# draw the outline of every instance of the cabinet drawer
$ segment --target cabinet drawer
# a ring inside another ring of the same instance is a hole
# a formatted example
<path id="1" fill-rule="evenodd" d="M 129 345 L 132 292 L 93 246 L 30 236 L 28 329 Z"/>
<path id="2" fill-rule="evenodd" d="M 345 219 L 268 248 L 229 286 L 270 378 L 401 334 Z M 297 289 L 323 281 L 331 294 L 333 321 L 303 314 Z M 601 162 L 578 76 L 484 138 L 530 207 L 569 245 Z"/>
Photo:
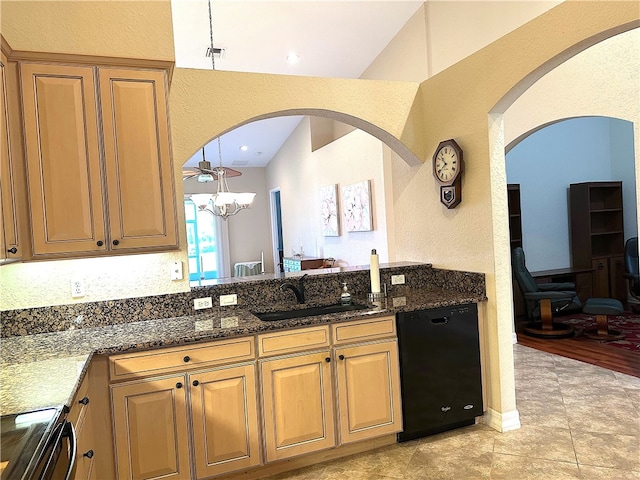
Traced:
<path id="1" fill-rule="evenodd" d="M 347 343 L 351 343 L 355 341 L 363 341 L 396 336 L 395 321 L 395 317 L 389 316 L 356 321 L 351 322 L 339 323 L 332 325 L 333 335 L 333 343 L 337 345 Z"/>
<path id="2" fill-rule="evenodd" d="M 115 380 L 159 374 L 179 369 L 183 370 L 188 368 L 250 360 L 255 358 L 254 343 L 253 336 L 215 342 L 185 347 L 180 347 L 110 356 L 109 361 L 110 379 Z"/>
<path id="3" fill-rule="evenodd" d="M 259 356 L 263 356 L 276 355 L 316 348 L 325 347 L 329 345 L 329 326 L 321 326 L 319 327 L 314 327 L 264 334 L 258 336 L 258 352 Z"/>

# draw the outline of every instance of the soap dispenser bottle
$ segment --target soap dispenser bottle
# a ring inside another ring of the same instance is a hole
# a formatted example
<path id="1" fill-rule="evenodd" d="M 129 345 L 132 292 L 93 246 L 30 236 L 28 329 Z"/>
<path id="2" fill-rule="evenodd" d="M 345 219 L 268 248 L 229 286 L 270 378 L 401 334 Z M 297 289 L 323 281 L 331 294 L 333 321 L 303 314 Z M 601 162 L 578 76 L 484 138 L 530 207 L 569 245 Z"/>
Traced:
<path id="1" fill-rule="evenodd" d="M 341 298 L 341 304 L 346 305 L 352 304 L 351 303 L 351 295 L 348 290 L 346 282 L 342 282 L 343 286 L 341 295 L 340 300 Z"/>

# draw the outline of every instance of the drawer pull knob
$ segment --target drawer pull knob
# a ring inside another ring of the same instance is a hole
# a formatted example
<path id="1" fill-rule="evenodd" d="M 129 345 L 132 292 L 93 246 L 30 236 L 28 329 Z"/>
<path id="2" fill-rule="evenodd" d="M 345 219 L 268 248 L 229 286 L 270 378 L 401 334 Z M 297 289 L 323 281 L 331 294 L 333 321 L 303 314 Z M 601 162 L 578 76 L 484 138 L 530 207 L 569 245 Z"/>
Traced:
<path id="1" fill-rule="evenodd" d="M 7 250 L 7 252 L 12 254 L 16 254 L 18 250 L 17 249 L 15 246 Z"/>
<path id="2" fill-rule="evenodd" d="M 104 244 L 105 243 L 101 240 L 99 240 L 98 242 L 97 240 L 97 245 L 98 247 L 102 247 Z"/>
<path id="3" fill-rule="evenodd" d="M 199 385 L 199 381 L 198 380 L 194 380 L 192 383 L 193 386 L 196 387 Z"/>
<path id="4" fill-rule="evenodd" d="M 176 388 L 179 389 L 183 387 L 183 384 L 181 382 L 177 382 L 176 384 Z"/>
<path id="5" fill-rule="evenodd" d="M 326 357 L 325 360 L 325 362 L 329 363 L 331 361 L 330 357 Z"/>
<path id="6" fill-rule="evenodd" d="M 112 240 L 114 241 L 112 242 L 114 246 L 118 246 L 120 242 L 118 241 L 120 240 L 114 239 L 116 240 Z"/>
<path id="7" fill-rule="evenodd" d="M 338 358 L 341 360 L 344 360 L 345 358 L 345 356 L 341 354 Z"/>
<path id="8" fill-rule="evenodd" d="M 87 405 L 89 402 L 90 401 L 88 397 L 85 396 L 85 397 L 80 400 L 79 401 L 78 403 L 83 405 Z"/>
<path id="9" fill-rule="evenodd" d="M 83 457 L 86 457 L 90 459 L 93 458 L 94 454 L 94 452 L 93 450 L 89 450 L 83 454 Z"/>
<path id="10" fill-rule="evenodd" d="M 189 356 L 185 356 L 183 359 L 184 362 L 186 363 L 190 361 L 191 360 Z"/>

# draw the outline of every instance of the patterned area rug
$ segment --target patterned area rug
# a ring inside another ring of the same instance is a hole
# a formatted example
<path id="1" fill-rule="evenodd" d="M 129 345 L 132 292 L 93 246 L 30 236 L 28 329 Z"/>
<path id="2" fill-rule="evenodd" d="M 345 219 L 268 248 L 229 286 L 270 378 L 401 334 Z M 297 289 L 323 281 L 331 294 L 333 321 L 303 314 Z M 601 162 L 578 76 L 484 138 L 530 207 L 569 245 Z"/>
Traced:
<path id="1" fill-rule="evenodd" d="M 573 326 L 576 332 L 574 339 L 590 342 L 596 342 L 605 344 L 609 346 L 620 348 L 638 353 L 640 353 L 640 315 L 626 312 L 621 315 L 608 317 L 609 328 L 617 330 L 626 336 L 623 339 L 608 341 L 590 339 L 583 335 L 584 330 L 597 327 L 595 316 L 586 314 L 573 314 L 554 317 L 554 321 L 566 324 Z"/>

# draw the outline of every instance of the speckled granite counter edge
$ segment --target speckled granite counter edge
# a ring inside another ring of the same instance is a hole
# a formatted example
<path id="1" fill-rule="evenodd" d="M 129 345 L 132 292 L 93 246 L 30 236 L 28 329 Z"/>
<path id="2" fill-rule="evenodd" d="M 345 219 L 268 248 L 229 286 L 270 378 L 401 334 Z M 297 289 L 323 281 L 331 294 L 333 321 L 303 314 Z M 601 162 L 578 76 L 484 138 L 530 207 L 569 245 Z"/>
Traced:
<path id="1" fill-rule="evenodd" d="M 230 310 L 239 309 L 266 310 L 288 304 L 295 308 L 295 300 L 290 292 L 280 290 L 280 285 L 286 281 L 296 282 L 304 273 L 311 272 L 304 280 L 308 304 L 326 304 L 338 301 L 341 290 L 342 282 L 346 282 L 352 295 L 366 297 L 370 283 L 368 267 L 353 267 L 346 269 L 330 269 L 315 271 L 306 271 L 295 274 L 249 277 L 230 283 L 225 281 L 215 285 L 191 288 L 191 292 L 124 299 L 4 311 L 0 312 L 2 338 L 84 328 L 88 328 L 141 321 L 201 314 L 193 310 L 193 299 L 211 295 L 216 306 L 220 296 L 235 293 L 238 297 L 238 306 L 225 308 Z M 389 295 L 402 288 L 420 288 L 431 287 L 454 290 L 480 297 L 485 296 L 485 279 L 482 273 L 437 269 L 428 264 L 405 262 L 381 265 L 381 284 L 387 285 Z M 406 285 L 391 286 L 391 275 L 405 274 Z"/>

